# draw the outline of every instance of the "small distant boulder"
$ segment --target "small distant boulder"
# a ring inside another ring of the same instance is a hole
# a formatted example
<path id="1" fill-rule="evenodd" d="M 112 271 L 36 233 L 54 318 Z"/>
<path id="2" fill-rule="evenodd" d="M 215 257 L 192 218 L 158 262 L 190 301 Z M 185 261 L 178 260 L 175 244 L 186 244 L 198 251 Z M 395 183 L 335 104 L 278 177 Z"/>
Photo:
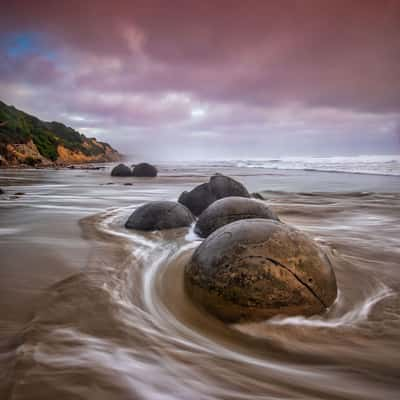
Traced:
<path id="1" fill-rule="evenodd" d="M 156 167 L 150 164 L 146 163 L 142 163 L 135 165 L 133 169 L 133 176 L 138 177 L 156 177 L 158 172 Z"/>
<path id="2" fill-rule="evenodd" d="M 181 194 L 178 201 L 190 209 L 194 215 L 198 216 L 211 204 L 215 201 L 222 198 L 233 196 L 246 197 L 250 197 L 250 196 L 246 188 L 239 182 L 227 176 L 220 174 L 216 174 L 210 178 L 209 182 L 199 185 L 189 192 L 186 191 Z"/>
<path id="3" fill-rule="evenodd" d="M 3 194 L 5 194 L 4 190 L 1 188 L 0 189 L 0 195 Z"/>
<path id="4" fill-rule="evenodd" d="M 186 227 L 190 226 L 194 222 L 194 218 L 190 211 L 186 207 L 179 203 L 171 201 L 153 201 L 141 206 L 132 213 L 125 225 L 126 228 L 144 231 L 151 231 Z"/>
<path id="5" fill-rule="evenodd" d="M 195 226 L 195 232 L 202 237 L 206 237 L 219 228 L 230 223 L 238 220 L 259 218 L 279 221 L 279 219 L 275 213 L 262 202 L 257 200 L 241 197 L 225 197 L 214 202 L 205 210 L 200 215 Z"/>
<path id="6" fill-rule="evenodd" d="M 294 228 L 276 221 L 263 219 L 248 219 L 234 222 L 219 228 L 201 243 L 186 266 L 184 272 L 185 289 L 193 300 L 217 317 L 227 322 L 256 321 L 279 315 L 303 315 L 308 316 L 322 312 L 332 305 L 337 295 L 337 288 L 335 275 L 329 260 L 316 243 L 305 234 Z"/>
<path id="7" fill-rule="evenodd" d="M 132 172 L 130 168 L 124 164 L 120 164 L 118 165 L 112 169 L 111 174 L 111 176 L 115 176 L 122 177 L 132 176 Z"/>

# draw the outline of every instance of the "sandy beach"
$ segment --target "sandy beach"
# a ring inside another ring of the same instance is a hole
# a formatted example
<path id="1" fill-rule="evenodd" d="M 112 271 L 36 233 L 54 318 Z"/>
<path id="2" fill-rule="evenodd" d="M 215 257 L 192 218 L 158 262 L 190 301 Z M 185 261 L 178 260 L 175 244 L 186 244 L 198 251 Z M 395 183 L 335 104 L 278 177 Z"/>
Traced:
<path id="1" fill-rule="evenodd" d="M 398 176 L 292 170 L 266 169 L 222 163 L 192 164 L 181 165 L 163 164 L 155 179 L 110 178 L 108 164 L 104 170 L 0 170 L 0 185 L 6 192 L 0 199 L 0 330 L 1 398 L 10 399 L 130 398 L 135 399 L 208 399 L 313 398 L 336 399 L 396 399 L 399 388 L 398 380 L 400 316 L 398 263 L 400 243 L 400 180 Z M 183 266 L 201 240 L 189 229 L 143 234 L 134 233 L 123 228 L 125 220 L 136 207 L 150 200 L 176 200 L 180 193 L 206 180 L 217 171 L 234 177 L 246 185 L 249 191 L 262 193 L 267 203 L 283 220 L 309 233 L 330 255 L 338 281 L 339 297 L 326 314 L 310 318 L 294 317 L 237 325 L 226 325 L 194 306 L 183 291 Z"/>

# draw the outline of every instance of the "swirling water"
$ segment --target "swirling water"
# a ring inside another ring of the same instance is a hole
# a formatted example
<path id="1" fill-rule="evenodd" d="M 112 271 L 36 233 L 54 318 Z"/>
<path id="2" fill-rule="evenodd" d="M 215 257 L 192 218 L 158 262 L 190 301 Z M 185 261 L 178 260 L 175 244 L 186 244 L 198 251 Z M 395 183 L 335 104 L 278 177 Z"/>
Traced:
<path id="1" fill-rule="evenodd" d="M 395 399 L 399 393 L 400 272 L 400 178 L 296 171 L 269 171 L 218 165 L 218 170 L 237 177 L 253 191 L 261 191 L 282 220 L 308 232 L 325 249 L 334 265 L 340 291 L 337 301 L 323 316 L 278 318 L 258 323 L 227 325 L 215 319 L 191 303 L 183 289 L 183 267 L 201 240 L 189 229 L 141 234 L 126 230 L 123 225 L 131 211 L 148 200 L 175 199 L 181 191 L 203 181 L 216 170 L 211 167 L 187 166 L 181 175 L 178 166 L 164 166 L 160 177 L 152 180 L 127 178 L 132 186 L 123 185 L 127 180 L 109 177 L 107 171 L 1 171 L 0 186 L 9 185 L 0 201 L 0 239 L 2 267 L 0 273 L 0 399 L 244 399 Z M 26 195 L 14 196 L 16 191 L 23 191 Z"/>

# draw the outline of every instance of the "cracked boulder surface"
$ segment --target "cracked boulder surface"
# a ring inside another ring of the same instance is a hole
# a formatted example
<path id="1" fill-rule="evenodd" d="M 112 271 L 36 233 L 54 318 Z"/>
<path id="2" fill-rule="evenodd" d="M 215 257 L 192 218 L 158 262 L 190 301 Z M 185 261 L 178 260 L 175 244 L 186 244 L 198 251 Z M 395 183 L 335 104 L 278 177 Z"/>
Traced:
<path id="1" fill-rule="evenodd" d="M 252 199 L 241 197 L 225 197 L 227 198 L 220 199 L 211 204 L 207 209 L 202 212 L 197 221 L 195 228 L 195 232 L 202 237 L 208 237 L 213 232 L 223 226 L 238 220 L 259 218 L 264 219 L 280 220 L 277 216 L 264 202 Z"/>
<path id="2" fill-rule="evenodd" d="M 215 174 L 210 178 L 209 182 L 196 186 L 193 190 L 183 192 L 179 197 L 178 202 L 188 207 L 195 216 L 199 216 L 208 206 L 217 200 L 220 199 L 233 196 L 249 198 L 250 195 L 246 188 L 239 182 L 227 176 L 220 174 Z"/>
<path id="3" fill-rule="evenodd" d="M 301 315 L 308 316 L 322 312 L 333 303 L 337 295 L 336 278 L 329 260 L 316 243 L 305 234 L 294 228 L 276 221 L 264 219 L 249 219 L 237 221 L 221 227 L 204 240 L 194 253 L 190 261 L 185 268 L 185 288 L 191 298 L 215 316 L 227 322 L 255 321 L 269 318 L 278 315 Z"/>
<path id="4" fill-rule="evenodd" d="M 144 231 L 150 231 L 170 229 L 185 227 L 189 227 L 194 222 L 194 218 L 190 211 L 183 205 L 172 201 L 154 201 L 141 206 L 132 213 L 125 225 L 126 228 Z"/>

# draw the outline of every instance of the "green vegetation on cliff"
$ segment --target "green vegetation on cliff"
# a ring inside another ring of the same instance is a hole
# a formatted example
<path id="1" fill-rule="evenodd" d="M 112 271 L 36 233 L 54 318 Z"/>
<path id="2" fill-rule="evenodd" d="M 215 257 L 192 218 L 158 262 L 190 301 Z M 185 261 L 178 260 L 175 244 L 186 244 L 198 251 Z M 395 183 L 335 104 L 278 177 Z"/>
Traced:
<path id="1" fill-rule="evenodd" d="M 95 157 L 103 153 L 106 147 L 113 150 L 108 144 L 100 142 L 96 142 L 102 146 L 93 145 L 93 141 L 88 145 L 89 139 L 75 130 L 58 122 L 46 122 L 6 104 L 0 101 L 0 153 L 6 160 L 8 157 L 7 144 L 26 144 L 31 139 L 42 156 L 52 161 L 57 160 L 58 156 L 57 147 L 61 145 L 74 152 L 80 152 L 89 157 Z"/>

